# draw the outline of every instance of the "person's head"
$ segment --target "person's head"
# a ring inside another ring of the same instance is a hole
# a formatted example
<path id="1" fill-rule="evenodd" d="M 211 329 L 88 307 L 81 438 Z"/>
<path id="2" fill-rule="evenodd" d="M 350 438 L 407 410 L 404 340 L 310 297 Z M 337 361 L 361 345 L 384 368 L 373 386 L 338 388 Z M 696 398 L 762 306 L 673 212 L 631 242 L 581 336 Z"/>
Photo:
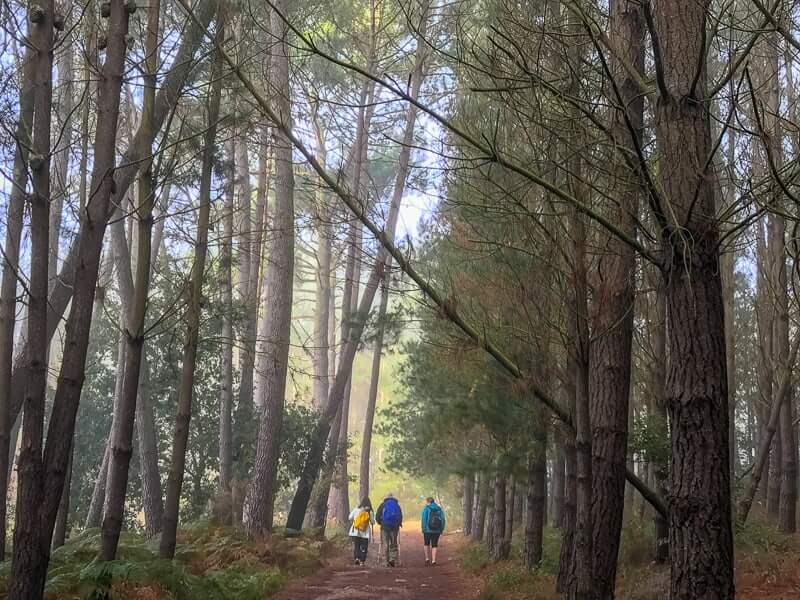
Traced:
<path id="1" fill-rule="evenodd" d="M 435 503 L 435 499 L 432 497 L 427 497 L 426 499 L 426 503 L 429 504 L 431 504 Z"/>
<path id="2" fill-rule="evenodd" d="M 391 492 L 389 492 L 384 496 L 384 500 L 387 500 L 395 498 Z"/>
<path id="3" fill-rule="evenodd" d="M 366 509 L 372 510 L 372 505 L 370 500 L 369 497 L 365 496 L 365 497 L 361 499 L 361 501 L 359 505 L 361 508 Z"/>

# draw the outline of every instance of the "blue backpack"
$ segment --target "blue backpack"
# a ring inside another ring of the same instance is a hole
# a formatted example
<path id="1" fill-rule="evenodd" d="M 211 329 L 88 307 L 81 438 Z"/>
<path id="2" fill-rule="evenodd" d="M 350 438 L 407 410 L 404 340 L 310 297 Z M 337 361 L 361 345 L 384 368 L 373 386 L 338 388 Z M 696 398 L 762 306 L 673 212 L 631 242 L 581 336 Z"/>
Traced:
<path id="1" fill-rule="evenodd" d="M 397 500 L 392 498 L 385 501 L 382 513 L 381 525 L 385 527 L 392 528 L 399 527 L 401 520 L 401 512 Z"/>

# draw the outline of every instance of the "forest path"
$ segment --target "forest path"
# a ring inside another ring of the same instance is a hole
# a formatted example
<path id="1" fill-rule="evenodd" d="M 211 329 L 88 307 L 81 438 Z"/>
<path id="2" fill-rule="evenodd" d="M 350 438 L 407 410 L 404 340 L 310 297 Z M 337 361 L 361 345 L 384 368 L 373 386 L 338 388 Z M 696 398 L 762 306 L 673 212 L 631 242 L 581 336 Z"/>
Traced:
<path id="1" fill-rule="evenodd" d="M 426 567 L 424 563 L 423 542 L 421 532 L 402 531 L 399 539 L 400 553 L 399 567 L 391 568 L 378 566 L 378 543 L 370 543 L 367 565 L 358 567 L 352 564 L 351 552 L 337 560 L 335 565 L 311 577 L 292 584 L 277 596 L 278 600 L 423 600 L 451 599 L 468 600 L 476 597 L 478 590 L 460 570 L 455 559 L 455 552 L 461 538 L 458 534 L 446 534 L 441 537 L 437 567 Z M 376 526 L 375 535 L 379 540 L 379 532 Z"/>

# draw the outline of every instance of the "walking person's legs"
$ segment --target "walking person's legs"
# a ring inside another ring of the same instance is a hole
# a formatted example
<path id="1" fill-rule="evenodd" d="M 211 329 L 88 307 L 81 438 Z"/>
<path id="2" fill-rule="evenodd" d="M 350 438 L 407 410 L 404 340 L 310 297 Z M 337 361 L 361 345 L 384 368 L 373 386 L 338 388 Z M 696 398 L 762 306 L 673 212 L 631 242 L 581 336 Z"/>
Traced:
<path id="1" fill-rule="evenodd" d="M 430 534 L 426 533 L 423 533 L 424 543 L 424 547 L 425 564 L 427 567 L 430 563 Z"/>
<path id="2" fill-rule="evenodd" d="M 381 528 L 381 544 L 379 560 L 381 566 L 389 567 L 389 558 L 391 551 L 391 534 L 392 532 L 385 528 Z"/>
<path id="3" fill-rule="evenodd" d="M 353 544 L 353 556 L 355 564 L 359 564 L 360 548 L 360 539 L 356 536 L 351 537 Z"/>
<path id="4" fill-rule="evenodd" d="M 359 548 L 358 555 L 359 553 L 358 560 L 363 564 L 365 564 L 367 557 L 369 541 L 367 538 L 359 538 Z"/>
<path id="5" fill-rule="evenodd" d="M 396 566 L 398 559 L 398 530 L 391 530 L 387 532 L 388 538 L 387 566 L 393 567 Z"/>
<path id="6" fill-rule="evenodd" d="M 441 534 L 438 533 L 430 535 L 431 561 L 431 565 L 436 565 L 437 561 L 436 557 L 437 555 L 438 541 Z"/>

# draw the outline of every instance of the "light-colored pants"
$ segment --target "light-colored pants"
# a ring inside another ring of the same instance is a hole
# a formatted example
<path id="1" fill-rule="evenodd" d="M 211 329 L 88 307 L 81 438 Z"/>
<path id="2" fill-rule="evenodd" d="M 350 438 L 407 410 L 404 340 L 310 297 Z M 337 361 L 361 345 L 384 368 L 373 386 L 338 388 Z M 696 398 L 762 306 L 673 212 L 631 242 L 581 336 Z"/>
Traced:
<path id="1" fill-rule="evenodd" d="M 398 530 L 392 530 L 381 528 L 381 542 L 380 555 L 379 559 L 382 566 L 388 566 L 389 562 L 397 562 L 399 553 L 398 548 Z"/>

